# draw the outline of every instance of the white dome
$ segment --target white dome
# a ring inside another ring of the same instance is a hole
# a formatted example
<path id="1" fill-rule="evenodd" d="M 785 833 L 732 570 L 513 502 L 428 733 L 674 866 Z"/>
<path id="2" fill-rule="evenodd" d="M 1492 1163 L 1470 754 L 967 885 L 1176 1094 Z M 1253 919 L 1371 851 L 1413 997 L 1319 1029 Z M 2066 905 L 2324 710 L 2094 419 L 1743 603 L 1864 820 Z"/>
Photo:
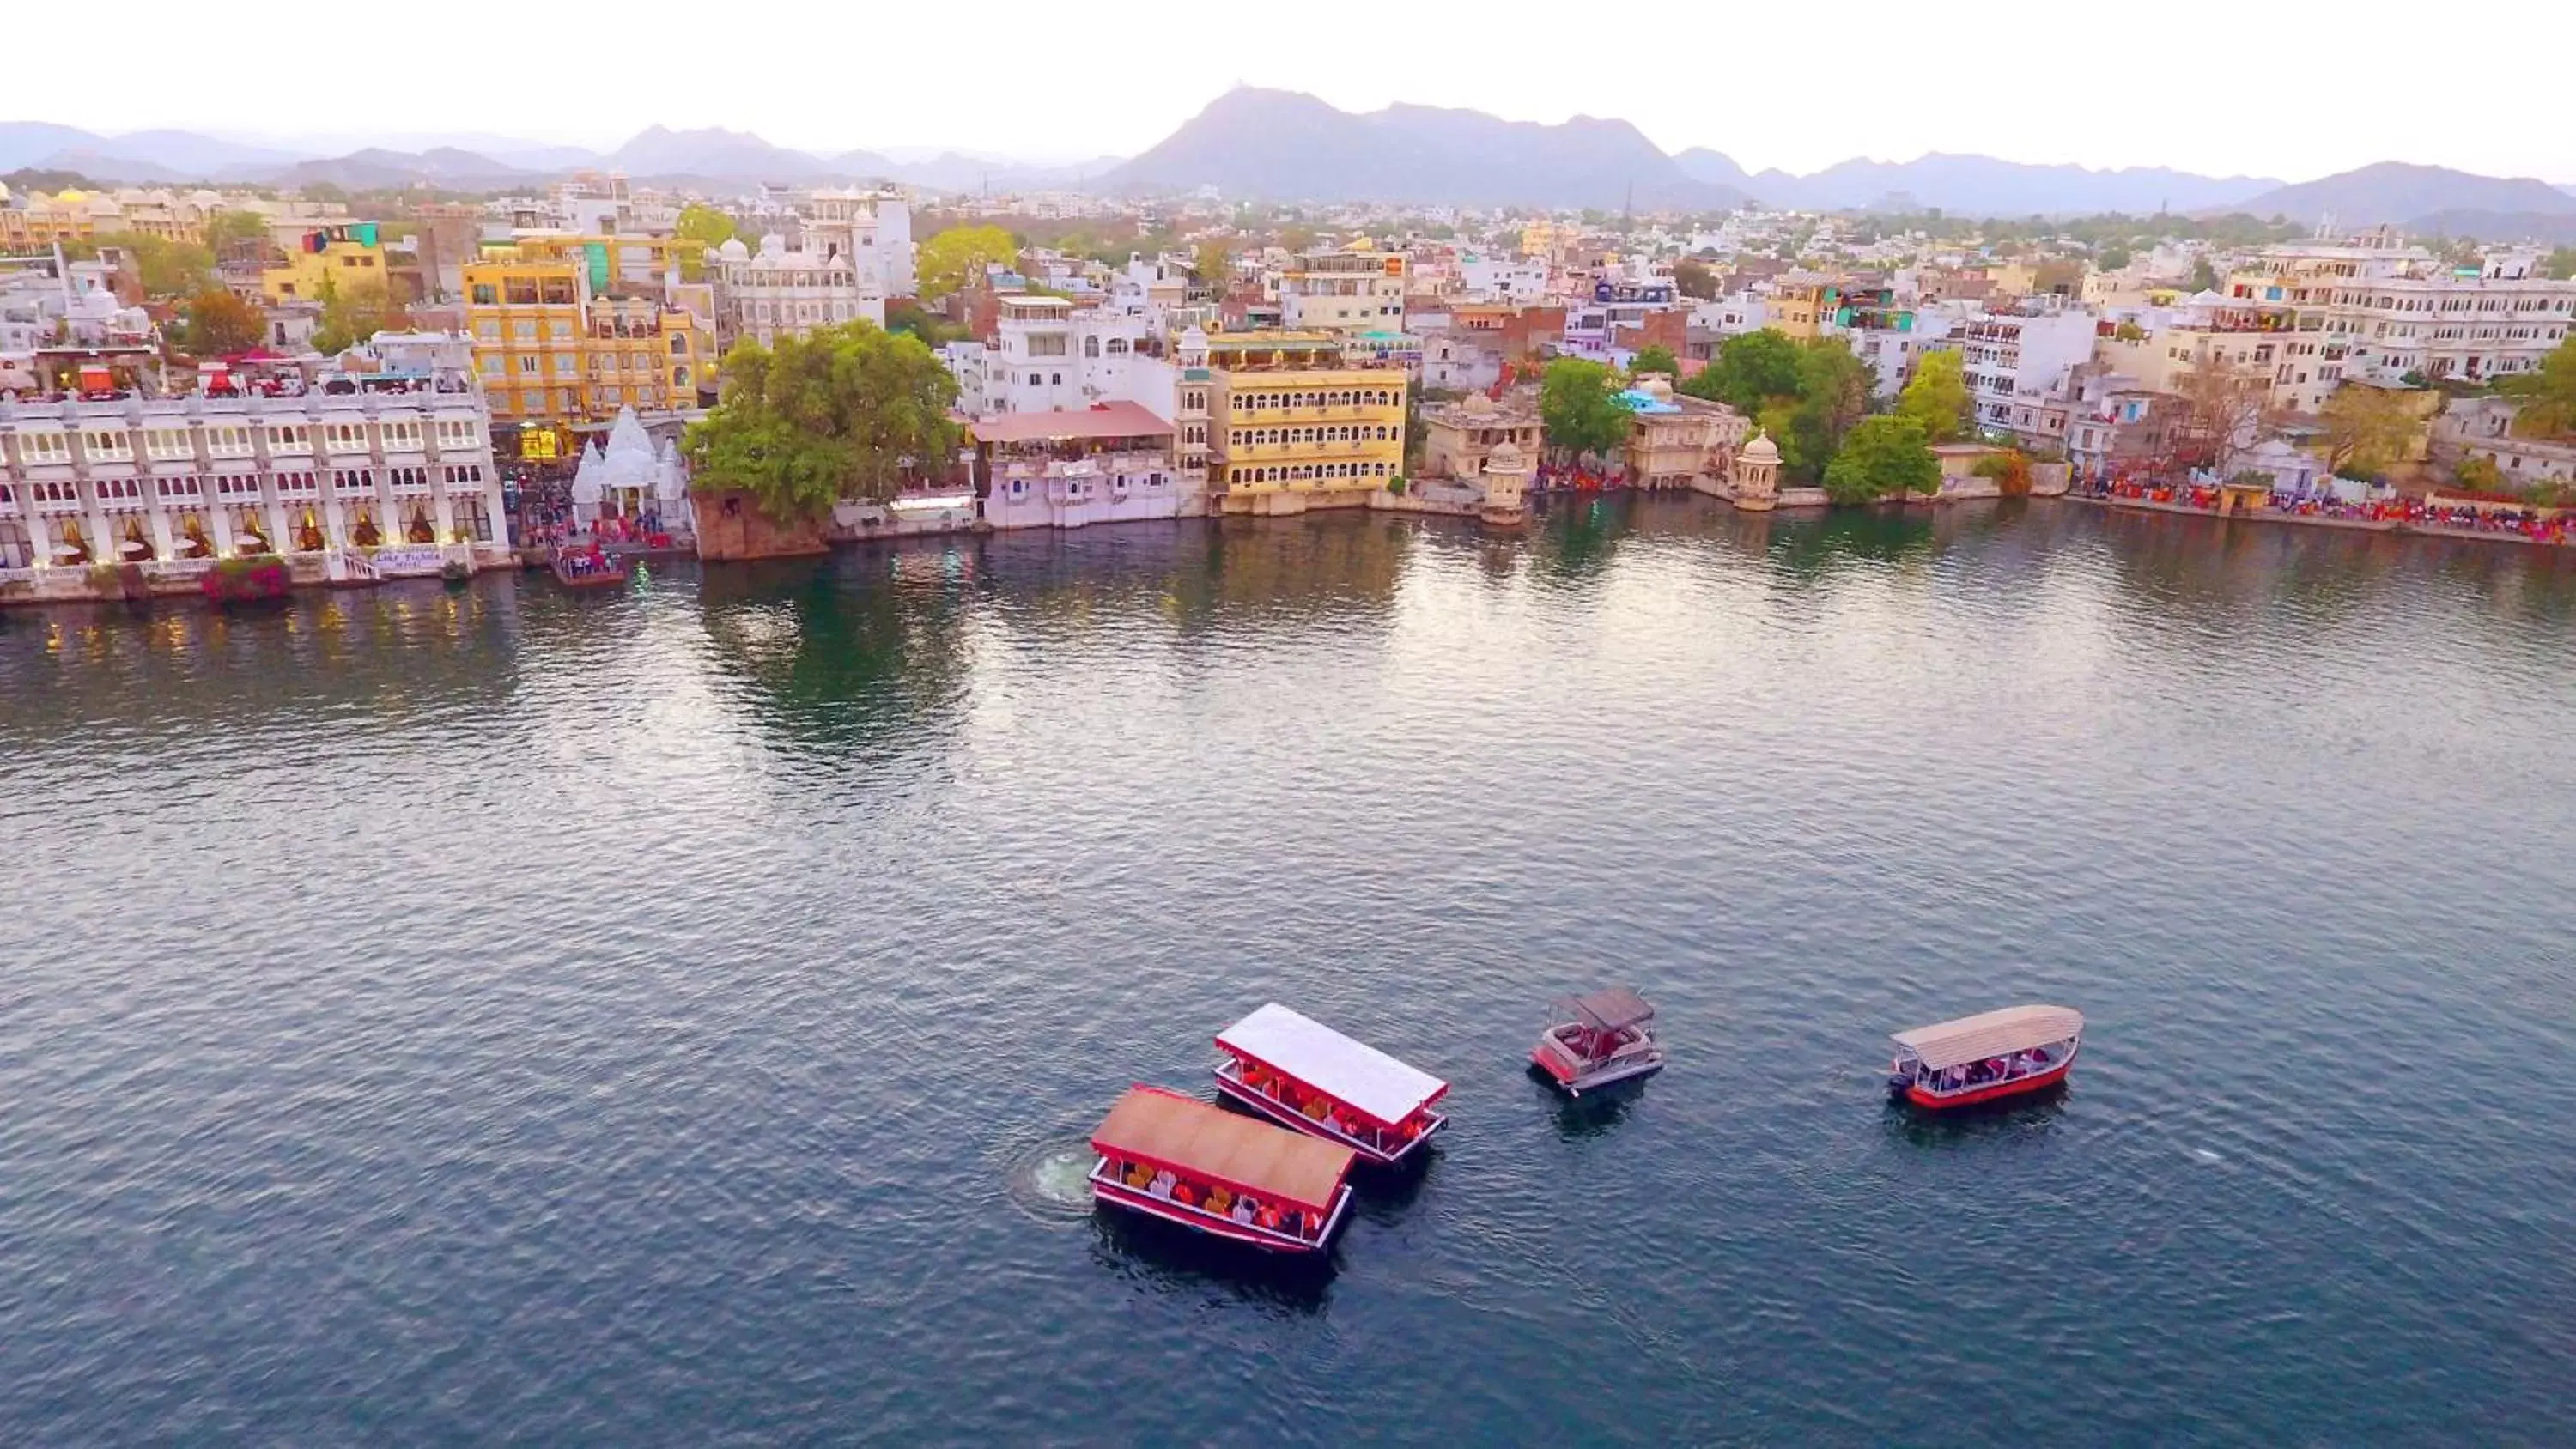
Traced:
<path id="1" fill-rule="evenodd" d="M 718 247 L 718 254 L 721 259 L 729 261 L 743 261 L 749 258 L 750 253 L 739 237 L 730 238 Z"/>
<path id="2" fill-rule="evenodd" d="M 1777 445 L 1764 434 L 1759 432 L 1744 446 L 1741 456 L 1746 462 L 1763 463 L 1778 463 L 1781 456 Z"/>

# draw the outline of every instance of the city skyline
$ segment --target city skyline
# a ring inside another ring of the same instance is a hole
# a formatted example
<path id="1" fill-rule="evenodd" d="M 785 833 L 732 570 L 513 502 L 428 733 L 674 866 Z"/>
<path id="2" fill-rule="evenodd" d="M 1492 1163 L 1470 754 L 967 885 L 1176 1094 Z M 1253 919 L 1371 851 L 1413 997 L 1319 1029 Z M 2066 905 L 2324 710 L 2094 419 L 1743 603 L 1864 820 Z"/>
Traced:
<path id="1" fill-rule="evenodd" d="M 2395 62 L 2387 36 L 2365 25 L 2304 30 L 2296 75 L 2273 70 L 2248 82 L 2175 79 L 2242 60 L 2229 36 L 2299 12 L 2283 0 L 2179 0 L 2160 16 L 2159 40 L 2141 44 L 2132 21 L 2074 14 L 2050 29 L 2047 57 L 2022 56 L 1971 25 L 1915 36 L 1894 4 L 1862 0 L 1847 32 L 1881 19 L 1906 40 L 1822 83 L 1813 68 L 1771 65 L 1738 16 L 1698 13 L 1654 17 L 1666 39 L 1645 51 L 1621 34 L 1619 67 L 1572 65 L 1514 12 L 1485 25 L 1451 12 L 1374 13 L 1363 67 L 1318 48 L 1279 46 L 1273 21 L 1207 11 L 1187 34 L 1121 33 L 1105 52 L 1078 53 L 1043 38 L 1054 12 L 1005 1 L 983 32 L 1036 38 L 960 47 L 945 14 L 898 11 L 869 15 L 868 69 L 854 78 L 847 48 L 781 43 L 802 12 L 824 27 L 831 12 L 790 7 L 764 27 L 691 27 L 678 7 L 644 6 L 671 19 L 587 36 L 571 83 L 532 85 L 524 68 L 494 65 L 477 31 L 393 27 L 379 39 L 436 86 L 411 94 L 397 124 L 289 127 L 210 109 L 191 79 L 211 64 L 331 72 L 350 54 L 346 29 L 234 37 L 168 0 L 145 0 L 137 25 L 117 38 L 130 84 L 108 93 L 70 66 L 20 78 L 8 120 L 51 121 L 108 134 L 163 128 L 284 138 L 476 133 L 605 150 L 648 127 L 733 129 L 814 153 L 948 150 L 1051 164 L 1146 150 L 1237 83 L 1306 92 L 1348 111 L 1402 104 L 1483 111 L 1509 120 L 1557 123 L 1579 114 L 1628 121 L 1667 153 L 1707 146 L 1754 170 L 1773 167 L 1804 175 L 1855 157 L 1901 162 L 1929 152 L 1974 153 L 2017 162 L 2312 179 L 2380 161 L 2406 161 L 2499 176 L 2576 182 L 2576 166 L 2554 142 L 2544 90 L 2484 85 L 2473 68 L 2439 63 L 2470 42 L 2409 37 L 2408 105 L 2319 112 L 2315 79 L 2387 77 Z M 2546 0 L 2503 0 L 2481 36 L 2546 22 Z M 689 34 L 687 72 L 670 69 L 667 38 L 677 26 Z M 2425 116 L 2477 116 L 2475 128 L 2426 129 Z M 1433 54 L 1441 66 L 1384 65 L 1384 58 Z"/>

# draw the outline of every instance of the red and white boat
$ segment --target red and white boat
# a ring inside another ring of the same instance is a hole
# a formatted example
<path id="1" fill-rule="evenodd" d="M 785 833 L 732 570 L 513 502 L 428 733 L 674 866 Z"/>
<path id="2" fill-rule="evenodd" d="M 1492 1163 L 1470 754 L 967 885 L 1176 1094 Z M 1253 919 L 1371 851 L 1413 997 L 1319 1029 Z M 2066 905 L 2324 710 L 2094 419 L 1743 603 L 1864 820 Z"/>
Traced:
<path id="1" fill-rule="evenodd" d="M 1270 1003 L 1221 1032 L 1214 1041 L 1226 1057 L 1215 1069 L 1216 1084 L 1222 1093 L 1297 1131 L 1342 1144 L 1366 1160 L 1383 1165 L 1402 1161 L 1445 1125 L 1447 1118 L 1431 1107 L 1449 1091 L 1449 1084 L 1275 1002 Z"/>
<path id="2" fill-rule="evenodd" d="M 1921 1107 L 1936 1109 L 1966 1106 L 2036 1091 L 2064 1081 L 2080 1046 L 2084 1018 L 2072 1008 L 2039 1004 L 2011 1007 L 1894 1034 L 1897 1049 L 1888 1083 L 1892 1094 Z"/>
<path id="3" fill-rule="evenodd" d="M 1290 1132 L 1159 1087 L 1135 1086 L 1122 1096 L 1090 1139 L 1098 1158 L 1089 1178 L 1096 1199 L 1212 1235 L 1273 1251 L 1305 1253 L 1323 1251 L 1347 1215 L 1351 1194 L 1345 1179 L 1355 1154 L 1346 1147 Z"/>

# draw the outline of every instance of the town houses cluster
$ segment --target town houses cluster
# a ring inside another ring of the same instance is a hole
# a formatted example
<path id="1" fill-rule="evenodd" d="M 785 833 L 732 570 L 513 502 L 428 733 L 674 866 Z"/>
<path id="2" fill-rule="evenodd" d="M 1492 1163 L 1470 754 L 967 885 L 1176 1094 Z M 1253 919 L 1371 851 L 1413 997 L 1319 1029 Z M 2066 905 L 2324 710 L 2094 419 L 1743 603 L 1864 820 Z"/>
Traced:
<path id="1" fill-rule="evenodd" d="M 1520 518 L 1526 490 L 1568 485 L 1693 490 L 1756 508 L 1822 499 L 1779 478 L 1781 450 L 1754 416 L 1691 385 L 1738 338 L 1761 332 L 1849 349 L 1884 408 L 1941 352 L 1958 358 L 1965 450 L 2011 450 L 2092 482 L 2151 469 L 2198 384 L 2220 374 L 2250 403 L 2228 430 L 2217 473 L 2257 470 L 2298 491 L 2390 486 L 2335 475 L 2324 419 L 2354 390 L 2393 400 L 2417 423 L 2380 472 L 2433 477 L 2468 463 L 2514 487 L 2576 479 L 2576 448 L 2515 428 L 2516 403 L 2490 385 L 2540 368 L 2576 324 L 2576 282 L 2552 279 L 2543 247 L 2414 240 L 2384 228 L 2222 242 L 2180 225 L 2149 245 L 2113 246 L 2023 229 L 2007 240 L 1877 218 L 1752 211 L 1694 218 L 1431 207 L 1285 205 L 1209 195 L 1147 200 L 1064 193 L 954 197 L 876 185 L 690 193 L 582 173 L 530 195 L 435 199 L 153 189 L 0 190 L 0 581 L 129 565 L 176 578 L 224 557 L 280 553 L 317 579 L 504 561 L 541 496 L 565 500 L 557 528 L 652 526 L 686 540 L 693 521 L 680 435 L 722 399 L 727 352 L 856 322 L 914 330 L 953 374 L 965 445 L 954 459 L 922 460 L 913 498 L 835 512 L 843 533 L 934 527 L 1069 527 L 1131 519 L 1377 508 Z M 1602 363 L 1628 416 L 1626 440 L 1570 457 L 1548 430 L 1539 383 L 1565 357 Z M 928 280 L 920 263 L 944 230 L 1018 231 L 1006 253 Z M 1944 458 L 1944 491 L 1972 494 L 1980 478 Z"/>

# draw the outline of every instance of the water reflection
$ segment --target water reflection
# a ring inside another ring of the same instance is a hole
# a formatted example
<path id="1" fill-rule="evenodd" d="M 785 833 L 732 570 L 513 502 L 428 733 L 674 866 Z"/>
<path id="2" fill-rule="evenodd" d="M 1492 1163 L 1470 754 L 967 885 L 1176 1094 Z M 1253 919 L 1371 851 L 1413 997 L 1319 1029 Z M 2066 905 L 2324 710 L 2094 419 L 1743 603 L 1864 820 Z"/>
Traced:
<path id="1" fill-rule="evenodd" d="M 1540 1089 L 1550 1104 L 1558 1136 L 1569 1141 L 1601 1136 L 1624 1122 L 1647 1091 L 1655 1072 L 1588 1089 L 1580 1097 L 1569 1097 L 1553 1086 L 1544 1070 L 1532 1064 L 1525 1073 Z"/>
<path id="2" fill-rule="evenodd" d="M 1890 1139 L 1916 1148 L 1948 1148 L 2033 1135 L 2054 1125 L 2062 1115 L 2072 1086 L 2063 1079 L 2044 1088 L 2015 1097 L 1931 1111 L 1890 1096 L 1882 1122 Z"/>
<path id="3" fill-rule="evenodd" d="M 1103 1266 L 1130 1279 L 1165 1291 L 1195 1290 L 1303 1315 L 1318 1313 L 1328 1304 L 1331 1286 L 1348 1236 L 1347 1223 L 1327 1253 L 1274 1253 L 1226 1241 L 1140 1213 L 1101 1206 L 1094 1215 L 1098 1231 L 1093 1257 Z"/>

